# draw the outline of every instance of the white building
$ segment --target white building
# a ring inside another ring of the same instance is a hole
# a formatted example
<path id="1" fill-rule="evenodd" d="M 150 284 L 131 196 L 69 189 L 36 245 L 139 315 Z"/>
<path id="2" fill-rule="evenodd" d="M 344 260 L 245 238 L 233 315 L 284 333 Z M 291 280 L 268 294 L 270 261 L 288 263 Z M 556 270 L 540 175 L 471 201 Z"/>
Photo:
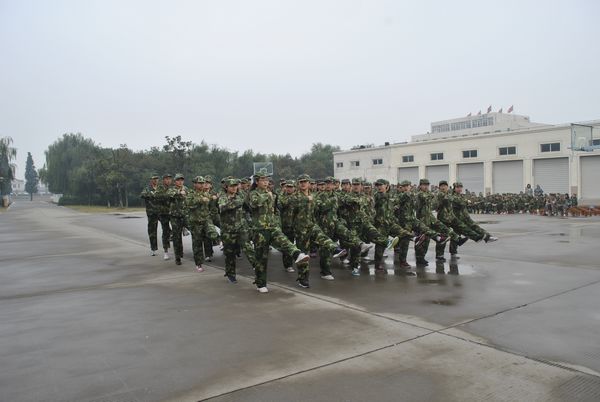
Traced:
<path id="1" fill-rule="evenodd" d="M 428 178 L 435 186 L 441 180 L 452 182 L 461 181 L 467 190 L 478 193 L 520 193 L 528 183 L 534 187 L 539 184 L 546 193 L 567 193 L 576 194 L 585 202 L 600 202 L 600 148 L 589 152 L 571 149 L 572 135 L 578 147 L 600 146 L 600 120 L 573 124 L 550 125 L 531 122 L 527 116 L 494 112 L 431 123 L 431 131 L 426 134 L 412 136 L 410 142 L 354 149 L 334 153 L 334 174 L 339 179 L 359 177 L 372 181 L 382 177 L 394 183 L 406 179 L 416 184 L 420 178 Z"/>
<path id="2" fill-rule="evenodd" d="M 18 179 L 14 179 L 12 182 L 12 193 L 16 194 L 20 194 L 25 192 L 25 180 Z"/>

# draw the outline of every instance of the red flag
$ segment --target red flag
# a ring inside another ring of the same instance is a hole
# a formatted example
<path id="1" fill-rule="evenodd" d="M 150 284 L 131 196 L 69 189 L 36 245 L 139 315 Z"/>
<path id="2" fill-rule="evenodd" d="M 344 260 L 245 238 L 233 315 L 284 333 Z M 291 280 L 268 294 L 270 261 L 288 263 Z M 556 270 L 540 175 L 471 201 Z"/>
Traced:
<path id="1" fill-rule="evenodd" d="M 478 111 L 477 115 L 481 115 L 481 110 L 479 110 L 479 113 Z"/>
<path id="2" fill-rule="evenodd" d="M 492 109 L 492 106 L 490 105 L 487 110 L 487 113 L 490 113 Z"/>
<path id="3" fill-rule="evenodd" d="M 511 105 L 507 111 L 509 113 L 511 113 L 513 110 L 513 105 Z"/>
<path id="4" fill-rule="evenodd" d="M 467 116 L 468 117 L 472 117 L 470 116 L 472 115 L 470 111 Z"/>
<path id="5" fill-rule="evenodd" d="M 500 108 L 498 112 L 498 113 L 502 113 L 503 112 L 503 108 Z"/>

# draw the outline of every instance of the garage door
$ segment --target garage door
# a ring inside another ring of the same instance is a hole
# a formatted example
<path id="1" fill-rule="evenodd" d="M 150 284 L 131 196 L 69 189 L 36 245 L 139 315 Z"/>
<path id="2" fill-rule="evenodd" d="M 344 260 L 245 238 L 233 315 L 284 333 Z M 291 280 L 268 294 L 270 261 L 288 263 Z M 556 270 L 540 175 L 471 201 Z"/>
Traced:
<path id="1" fill-rule="evenodd" d="M 600 199 L 600 156 L 587 156 L 580 158 L 581 174 L 581 193 L 579 197 L 588 202 L 593 202 L 597 204 Z"/>
<path id="2" fill-rule="evenodd" d="M 409 180 L 413 184 L 418 184 L 419 180 L 419 178 L 418 167 L 407 167 L 405 168 L 398 168 L 398 183 L 399 183 L 404 180 Z"/>
<path id="3" fill-rule="evenodd" d="M 431 185 L 438 186 L 440 180 L 444 180 L 448 181 L 449 177 L 449 165 L 439 165 L 437 166 L 426 166 L 426 176 L 429 180 Z"/>
<path id="4" fill-rule="evenodd" d="M 493 162 L 493 193 L 518 193 L 524 190 L 523 183 L 523 160 L 518 160 L 516 161 L 505 161 Z"/>
<path id="5" fill-rule="evenodd" d="M 545 193 L 569 193 L 569 162 L 568 158 L 548 158 L 546 159 L 538 159 L 534 160 L 533 178 L 534 186 L 539 185 Z"/>
<path id="6" fill-rule="evenodd" d="M 483 163 L 473 163 L 469 164 L 457 164 L 457 181 L 460 181 L 463 185 L 464 189 L 477 194 L 484 192 L 484 167 Z"/>

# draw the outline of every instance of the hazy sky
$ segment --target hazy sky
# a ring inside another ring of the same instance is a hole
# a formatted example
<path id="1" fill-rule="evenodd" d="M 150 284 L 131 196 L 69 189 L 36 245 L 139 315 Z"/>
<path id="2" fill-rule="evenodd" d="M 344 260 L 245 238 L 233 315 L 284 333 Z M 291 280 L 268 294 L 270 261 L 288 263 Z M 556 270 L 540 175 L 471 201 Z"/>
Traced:
<path id="1" fill-rule="evenodd" d="M 80 132 L 107 147 L 125 143 L 135 150 L 163 144 L 165 135 L 180 135 L 195 142 L 205 140 L 234 150 L 302 154 L 316 141 L 348 147 L 363 143 L 399 142 L 429 130 L 429 122 L 463 116 L 492 104 L 494 110 L 514 104 L 515 112 L 527 115 L 535 122 L 560 123 L 600 118 L 600 1 L 560 1 L 380 1 L 320 0 L 108 1 L 55 1 L 0 0 L 0 136 L 12 136 L 18 149 L 18 177 L 23 178 L 26 154 L 30 151 L 38 168 L 44 166 L 44 149 L 65 132 Z"/>

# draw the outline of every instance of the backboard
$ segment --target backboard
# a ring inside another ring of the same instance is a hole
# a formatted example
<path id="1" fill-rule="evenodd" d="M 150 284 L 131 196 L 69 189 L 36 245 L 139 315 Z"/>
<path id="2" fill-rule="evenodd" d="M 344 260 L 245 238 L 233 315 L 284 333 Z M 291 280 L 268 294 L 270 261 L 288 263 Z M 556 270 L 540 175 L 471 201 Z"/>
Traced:
<path id="1" fill-rule="evenodd" d="M 589 152 L 596 149 L 600 149 L 600 127 L 597 127 L 589 125 L 575 124 L 571 124 L 571 149 L 578 151 L 585 151 Z"/>

